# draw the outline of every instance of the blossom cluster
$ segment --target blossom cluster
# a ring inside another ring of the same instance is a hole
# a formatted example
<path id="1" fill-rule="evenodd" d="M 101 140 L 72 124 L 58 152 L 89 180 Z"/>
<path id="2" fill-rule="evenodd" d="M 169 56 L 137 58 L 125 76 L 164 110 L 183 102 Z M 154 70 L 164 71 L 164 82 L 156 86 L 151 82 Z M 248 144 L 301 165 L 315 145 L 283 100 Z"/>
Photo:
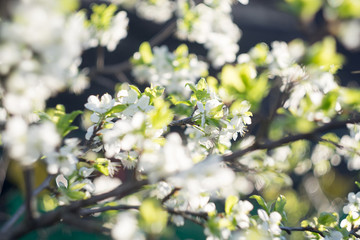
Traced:
<path id="1" fill-rule="evenodd" d="M 204 45 L 204 46 L 208 51 L 208 57 L 211 61 L 213 66 L 217 68 L 228 62 L 234 62 L 236 59 L 236 54 L 239 49 L 237 42 L 240 40 L 241 32 L 237 26 L 233 22 L 230 15 L 231 5 L 231 1 L 206 1 L 203 3 L 195 5 L 193 1 L 188 1 L 182 0 L 177 2 L 178 6 L 177 35 L 180 39 L 185 39 L 192 42 L 196 42 Z"/>
<path id="2" fill-rule="evenodd" d="M 135 11 L 138 16 L 144 19 L 152 21 L 156 23 L 163 23 L 171 18 L 175 9 L 175 2 L 168 0 L 159 0 L 155 1 L 147 0 L 112 0 L 111 2 L 125 8 L 129 10 Z"/>
<path id="3" fill-rule="evenodd" d="M 205 62 L 198 60 L 197 56 L 193 54 L 189 54 L 187 46 L 184 44 L 179 46 L 174 52 L 170 52 L 166 46 L 154 47 L 152 52 L 149 44 L 146 42 L 140 46 L 140 50 L 134 54 L 132 61 L 134 67 L 132 71 L 133 75 L 140 83 L 147 82 L 155 86 L 158 85 L 165 87 L 166 92 L 169 94 L 177 94 L 181 96 L 188 96 L 191 91 L 183 86 L 189 83 L 193 84 L 201 77 L 206 77 L 208 67 Z"/>
<path id="4" fill-rule="evenodd" d="M 250 105 L 247 101 L 243 101 L 238 104 L 233 104 L 229 110 L 211 87 L 207 83 L 205 79 L 201 79 L 196 85 L 189 85 L 193 93 L 191 100 L 195 106 L 195 110 L 193 113 L 193 121 L 199 124 L 188 126 L 184 133 L 189 136 L 188 146 L 194 156 L 200 157 L 207 152 L 222 153 L 229 150 L 231 144 L 231 140 L 237 140 L 239 133 L 242 137 L 246 131 L 246 125 L 251 124 L 251 111 L 249 113 Z"/>

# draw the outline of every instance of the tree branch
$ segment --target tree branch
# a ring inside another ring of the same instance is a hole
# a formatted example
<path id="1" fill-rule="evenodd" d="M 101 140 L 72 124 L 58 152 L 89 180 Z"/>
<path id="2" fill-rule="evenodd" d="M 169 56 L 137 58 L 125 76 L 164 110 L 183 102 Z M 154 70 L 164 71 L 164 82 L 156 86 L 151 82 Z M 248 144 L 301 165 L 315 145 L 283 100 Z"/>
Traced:
<path id="1" fill-rule="evenodd" d="M 175 32 L 177 22 L 176 19 L 174 19 L 170 21 L 162 30 L 149 40 L 149 42 L 152 47 L 160 44 L 169 37 Z"/>
<path id="2" fill-rule="evenodd" d="M 173 34 L 176 28 L 176 19 L 169 21 L 171 22 L 162 29 L 162 30 L 149 40 L 149 42 L 152 47 L 161 44 L 162 42 Z M 101 68 L 94 69 L 92 72 L 106 74 L 115 74 L 129 70 L 132 68 L 132 63 L 128 60 L 125 61 L 120 63 L 107 66 L 104 66 Z"/>
<path id="3" fill-rule="evenodd" d="M 135 209 L 139 209 L 139 206 L 125 205 L 118 205 L 116 206 L 109 206 L 94 208 L 88 208 L 79 210 L 79 214 L 82 216 L 86 216 L 91 215 L 96 213 L 100 213 L 113 210 L 122 210 Z"/>
<path id="4" fill-rule="evenodd" d="M 192 117 L 193 116 L 182 119 L 173 121 L 170 123 L 169 124 L 170 127 L 176 126 L 180 126 L 188 124 L 191 125 L 195 124 L 194 123 Z"/>
<path id="5" fill-rule="evenodd" d="M 141 181 L 125 183 L 121 185 L 113 190 L 109 192 L 91 197 L 91 198 L 73 202 L 69 205 L 63 206 L 51 211 L 32 221 L 32 224 L 28 224 L 24 222 L 10 230 L 6 232 L 3 232 L 3 239 L 17 239 L 31 231 L 40 228 L 51 226 L 63 219 L 66 214 L 78 212 L 80 208 L 95 204 L 100 201 L 113 197 L 120 199 L 139 190 L 142 187 L 148 183 L 145 179 Z"/>
<path id="6" fill-rule="evenodd" d="M 19 207 L 15 214 L 4 224 L 0 231 L 0 233 L 4 233 L 8 231 L 25 212 L 25 204 L 23 204 L 23 205 Z M 34 190 L 32 194 L 33 194 L 33 197 L 35 197 L 43 190 L 48 187 L 50 183 L 54 176 L 55 175 L 49 175 L 41 184 L 41 185 Z"/>
<path id="7" fill-rule="evenodd" d="M 30 223 L 32 222 L 34 217 L 33 215 L 34 211 L 33 206 L 34 206 L 33 185 L 33 169 L 29 167 L 27 167 L 24 169 L 24 173 L 25 191 L 25 218 L 28 223 Z"/>
<path id="8" fill-rule="evenodd" d="M 1 195 L 3 187 L 3 185 L 5 181 L 8 167 L 10 160 L 10 159 L 7 155 L 5 150 L 3 150 L 2 155 L 0 161 L 0 195 Z"/>
<path id="9" fill-rule="evenodd" d="M 318 230 L 318 229 L 310 227 L 286 227 L 280 226 L 280 229 L 286 232 L 287 232 L 290 236 L 291 232 L 297 231 L 301 231 L 303 232 L 307 231 L 317 233 L 323 237 L 325 237 L 323 232 Z"/>
<path id="10" fill-rule="evenodd" d="M 98 222 L 85 219 L 80 217 L 73 214 L 66 214 L 63 218 L 64 223 L 72 227 L 74 227 L 87 232 L 94 233 L 101 233 L 106 235 L 110 235 L 111 229 L 101 226 Z"/>
<path id="11" fill-rule="evenodd" d="M 294 135 L 287 136 L 279 140 L 262 143 L 255 142 L 254 144 L 244 149 L 236 151 L 228 155 L 223 156 L 224 162 L 229 162 L 233 161 L 238 158 L 243 156 L 248 153 L 257 150 L 266 149 L 268 150 L 276 148 L 286 144 L 294 142 L 300 140 L 312 140 L 317 139 L 316 135 L 340 128 L 346 127 L 346 124 L 353 123 L 360 123 L 360 116 L 355 117 L 347 120 L 341 121 L 337 121 L 335 120 L 322 126 L 317 128 L 311 132 Z"/>
<path id="12" fill-rule="evenodd" d="M 97 48 L 97 52 L 96 67 L 99 71 L 100 70 L 104 68 L 104 63 L 105 59 L 103 58 L 105 58 L 104 47 L 103 47 L 99 45 Z"/>

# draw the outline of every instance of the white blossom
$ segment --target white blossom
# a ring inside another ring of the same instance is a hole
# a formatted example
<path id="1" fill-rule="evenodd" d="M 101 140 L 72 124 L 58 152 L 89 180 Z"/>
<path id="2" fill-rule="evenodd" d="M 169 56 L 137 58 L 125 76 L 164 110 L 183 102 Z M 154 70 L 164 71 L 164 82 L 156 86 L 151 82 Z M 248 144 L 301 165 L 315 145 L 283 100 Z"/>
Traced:
<path id="1" fill-rule="evenodd" d="M 281 216 L 278 212 L 271 212 L 269 216 L 264 209 L 258 209 L 258 215 L 259 217 L 262 221 L 261 225 L 259 225 L 263 231 L 268 232 L 270 232 L 269 233 L 271 237 L 280 235 L 281 234 L 281 230 L 279 226 L 282 217 Z"/>
<path id="2" fill-rule="evenodd" d="M 153 47 L 153 57 L 151 63 L 147 64 L 136 64 L 133 70 L 133 74 L 139 82 L 148 82 L 156 86 L 164 86 L 167 93 L 176 93 L 188 96 L 190 92 L 185 86 L 188 83 L 194 83 L 203 73 L 207 71 L 208 66 L 205 62 L 199 61 L 196 55 L 185 52 L 181 55 L 176 55 L 168 50 L 167 46 Z M 134 60 L 141 58 L 140 53 L 134 53 Z M 179 66 L 179 64 L 185 64 L 185 66 Z"/>
<path id="3" fill-rule="evenodd" d="M 119 41 L 127 36 L 127 31 L 128 23 L 129 21 L 127 17 L 127 13 L 125 11 L 121 11 L 117 13 L 111 18 L 110 26 L 108 28 L 104 29 L 96 29 L 94 25 L 90 29 L 91 38 L 88 42 L 88 45 L 92 47 L 98 46 L 98 45 L 106 47 L 109 52 L 114 51 L 118 45 Z"/>
<path id="4" fill-rule="evenodd" d="M 113 178 L 108 176 L 102 175 L 94 180 L 93 185 L 94 183 L 94 195 L 100 195 L 100 194 L 108 192 L 114 189 L 120 185 L 122 184 L 121 180 L 117 178 Z"/>
<path id="5" fill-rule="evenodd" d="M 82 154 L 82 152 L 78 149 L 78 145 L 80 142 L 80 140 L 75 138 L 65 139 L 65 145 L 61 147 L 59 151 L 53 152 L 47 156 L 45 160 L 47 164 L 47 169 L 50 174 L 62 173 L 66 176 L 71 175 L 75 169 L 76 171 L 76 165 L 78 162 L 78 156 Z"/>
<path id="6" fill-rule="evenodd" d="M 191 23 L 191 27 L 186 26 L 186 23 L 181 19 L 189 13 L 182 11 L 184 4 L 188 4 L 184 1 L 178 1 L 179 8 L 178 15 L 179 17 L 177 34 L 179 38 L 197 42 L 204 45 L 209 51 L 208 56 L 212 62 L 213 66 L 217 68 L 228 62 L 232 62 L 236 60 L 236 54 L 239 49 L 237 43 L 241 37 L 241 33 L 237 26 L 232 21 L 228 7 L 226 7 L 225 3 L 212 5 L 200 4 L 192 7 L 192 3 L 190 11 L 198 18 Z M 216 1 L 219 2 L 229 2 L 227 1 Z"/>
<path id="7" fill-rule="evenodd" d="M 133 212 L 122 212 L 118 214 L 116 222 L 112 229 L 111 234 L 114 239 L 119 240 L 144 240 L 146 239 L 144 234 L 140 231 L 136 217 L 135 213 Z"/>
<path id="8" fill-rule="evenodd" d="M 45 122 L 37 125 L 33 125 L 29 126 L 26 121 L 19 117 L 13 117 L 8 120 L 4 134 L 3 138 L 6 148 L 9 149 L 9 156 L 15 160 L 19 161 L 22 165 L 28 165 L 32 164 L 44 155 L 51 154 L 60 143 L 60 137 L 56 130 L 55 126 L 50 122 Z"/>

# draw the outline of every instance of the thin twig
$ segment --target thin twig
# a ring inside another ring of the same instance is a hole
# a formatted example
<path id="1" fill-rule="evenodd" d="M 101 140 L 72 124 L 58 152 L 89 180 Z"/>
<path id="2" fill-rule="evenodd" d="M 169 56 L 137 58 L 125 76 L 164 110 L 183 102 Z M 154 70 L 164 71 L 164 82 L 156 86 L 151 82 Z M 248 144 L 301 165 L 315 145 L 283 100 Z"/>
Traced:
<path id="1" fill-rule="evenodd" d="M 8 167 L 10 160 L 10 159 L 7 155 L 5 150 L 4 149 L 0 160 L 0 195 L 1 195 L 3 187 L 6 177 Z"/>
<path id="2" fill-rule="evenodd" d="M 169 37 L 175 32 L 177 22 L 175 18 L 174 20 L 171 20 L 169 24 L 157 34 L 149 40 L 149 42 L 152 47 L 160 44 L 161 43 Z"/>
<path id="3" fill-rule="evenodd" d="M 196 105 L 190 117 L 184 118 L 185 119 L 176 120 L 172 121 L 169 125 L 170 127 L 173 126 L 180 126 L 189 124 L 190 125 L 194 125 L 195 123 L 193 117 L 194 119 L 194 114 L 196 111 L 197 110 L 197 106 Z"/>
<path id="4" fill-rule="evenodd" d="M 356 238 L 360 238 L 360 235 L 356 233 L 356 232 L 360 230 L 360 226 L 353 228 L 350 232 L 350 234 L 356 237 Z"/>
<path id="5" fill-rule="evenodd" d="M 104 57 L 105 59 L 104 53 L 105 55 L 104 51 L 104 47 L 100 46 L 97 47 L 97 52 L 96 67 L 99 71 L 100 70 L 104 68 L 104 60 L 105 62 Z"/>
<path id="6" fill-rule="evenodd" d="M 170 196 L 172 196 L 181 189 L 177 187 L 173 188 L 175 189 L 171 189 L 173 190 L 161 200 L 162 205 L 163 204 L 168 200 L 172 197 Z"/>
<path id="7" fill-rule="evenodd" d="M 309 227 L 288 227 L 280 226 L 280 229 L 286 232 L 287 232 L 290 236 L 291 232 L 296 231 L 300 231 L 304 232 L 307 231 L 317 233 L 323 237 L 324 237 L 324 233 L 321 231 L 315 228 Z"/>
<path id="8" fill-rule="evenodd" d="M 24 173 L 25 191 L 25 212 L 26 222 L 27 220 L 30 224 L 32 222 L 34 217 L 33 215 L 34 211 L 33 207 L 34 203 L 33 196 L 33 169 L 29 167 L 27 167 L 24 169 Z"/>
<path id="9" fill-rule="evenodd" d="M 137 191 L 143 186 L 149 183 L 145 180 L 140 181 L 125 183 L 121 185 L 113 190 L 109 192 L 94 196 L 90 198 L 78 201 L 73 202 L 69 205 L 63 206 L 51 211 L 44 214 L 38 218 L 33 220 L 33 224 L 27 224 L 23 222 L 19 225 L 5 232 L 2 232 L 3 239 L 17 239 L 23 236 L 33 230 L 45 227 L 51 226 L 58 222 L 67 214 L 76 212 L 83 207 L 93 205 L 103 200 L 113 197 L 120 199 Z"/>
<path id="10" fill-rule="evenodd" d="M 8 231 L 17 221 L 24 213 L 25 211 L 25 204 L 22 204 L 15 213 L 3 226 L 0 231 L 0 233 L 3 233 Z M 43 190 L 48 187 L 50 183 L 54 176 L 55 175 L 49 175 L 33 192 L 33 197 L 35 197 Z"/>
<path id="11" fill-rule="evenodd" d="M 187 215 L 194 217 L 198 217 L 204 220 L 207 220 L 208 218 L 208 213 L 206 212 L 194 212 L 185 210 L 185 211 L 178 210 L 169 208 L 166 208 L 166 211 L 172 214 L 178 215 L 182 216 Z"/>
<path id="12" fill-rule="evenodd" d="M 168 25 L 152 38 L 148 41 L 152 47 L 161 44 L 162 42 L 173 34 L 176 28 L 176 20 L 172 20 Z M 106 66 L 102 66 L 104 67 L 100 69 L 98 68 L 93 70 L 92 72 L 97 73 L 112 74 L 116 74 L 120 72 L 124 72 L 130 70 L 132 67 L 131 61 L 127 60 L 126 61 L 116 64 Z"/>
<path id="13" fill-rule="evenodd" d="M 97 222 L 85 219 L 80 217 L 73 214 L 66 214 L 63 218 L 64 223 L 68 224 L 69 226 L 74 227 L 87 232 L 94 233 L 101 233 L 106 235 L 110 235 L 111 229 L 101 226 L 101 224 Z"/>
<path id="14" fill-rule="evenodd" d="M 135 209 L 139 209 L 139 206 L 125 205 L 119 205 L 115 206 L 109 206 L 94 208 L 89 208 L 81 209 L 79 212 L 80 215 L 82 216 L 86 216 L 91 215 L 96 213 L 100 213 L 113 210 L 122 210 Z"/>
<path id="15" fill-rule="evenodd" d="M 188 117 L 183 119 L 173 121 L 170 123 L 169 124 L 170 127 L 174 126 L 178 126 L 187 125 L 187 124 L 192 125 L 194 124 L 193 119 L 192 117 Z"/>
<path id="16" fill-rule="evenodd" d="M 360 116 L 353 117 L 355 118 L 342 121 L 333 121 L 318 128 L 317 128 L 311 132 L 302 134 L 292 135 L 285 137 L 276 141 L 271 141 L 263 143 L 258 143 L 256 142 L 252 145 L 244 149 L 236 151 L 228 155 L 223 156 L 224 162 L 230 162 L 250 152 L 257 150 L 265 149 L 270 150 L 281 146 L 290 143 L 300 140 L 313 140 L 317 138 L 316 135 L 329 131 L 344 127 L 349 123 L 360 123 Z"/>

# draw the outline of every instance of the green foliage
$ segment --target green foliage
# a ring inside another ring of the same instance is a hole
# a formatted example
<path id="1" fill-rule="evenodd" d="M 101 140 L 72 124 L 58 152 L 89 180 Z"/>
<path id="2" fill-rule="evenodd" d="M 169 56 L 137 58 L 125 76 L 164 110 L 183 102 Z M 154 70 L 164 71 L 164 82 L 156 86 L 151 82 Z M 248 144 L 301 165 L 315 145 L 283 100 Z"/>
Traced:
<path id="1" fill-rule="evenodd" d="M 269 52 L 269 48 L 267 44 L 265 43 L 257 43 L 249 52 L 249 54 L 251 58 L 257 66 L 262 66 L 266 64 L 266 61 L 268 57 Z"/>
<path id="2" fill-rule="evenodd" d="M 232 211 L 232 209 L 237 202 L 238 204 L 239 199 L 238 197 L 231 195 L 229 196 L 228 196 L 225 202 L 225 212 L 228 216 Z"/>
<path id="3" fill-rule="evenodd" d="M 325 212 L 321 213 L 318 219 L 318 223 L 322 225 L 324 225 L 330 227 L 335 227 L 338 223 L 338 214 L 336 213 L 328 213 Z"/>
<path id="4" fill-rule="evenodd" d="M 332 73 L 336 73 L 338 69 L 340 69 L 345 61 L 344 56 L 336 52 L 336 42 L 334 38 L 330 37 L 326 37 L 320 42 L 315 43 L 315 44 L 310 47 L 305 60 L 306 64 L 313 65 L 322 69 L 326 71 L 330 71 Z"/>
<path id="5" fill-rule="evenodd" d="M 275 211 L 281 214 L 283 220 L 286 220 L 287 218 L 287 216 L 285 210 L 286 200 L 285 196 L 281 195 L 280 195 L 275 202 L 273 209 Z"/>
<path id="6" fill-rule="evenodd" d="M 178 22 L 178 25 L 179 29 L 182 29 L 188 32 L 191 32 L 194 22 L 196 22 L 199 17 L 199 14 L 191 9 L 191 5 L 190 1 L 183 1 L 181 6 L 180 6 L 183 16 L 181 19 L 182 20 Z"/>
<path id="7" fill-rule="evenodd" d="M 105 158 L 97 158 L 94 165 L 93 166 L 94 168 L 103 174 L 107 176 L 109 175 L 109 171 L 108 167 L 110 160 L 109 160 Z"/>
<path id="8" fill-rule="evenodd" d="M 312 19 L 322 6 L 323 2 L 323 0 L 285 0 L 286 4 L 287 4 L 286 8 L 287 8 L 292 12 L 298 16 L 303 20 L 308 21 Z"/>
<path id="9" fill-rule="evenodd" d="M 159 98 L 154 99 L 154 105 L 155 109 L 151 110 L 149 113 L 151 123 L 153 128 L 158 129 L 166 128 L 173 119 L 173 113 L 170 109 L 170 104 L 159 97 Z"/>
<path id="10" fill-rule="evenodd" d="M 104 4 L 97 5 L 99 4 L 95 4 L 91 6 L 92 12 L 90 19 L 86 24 L 91 25 L 95 27 L 96 29 L 101 30 L 105 30 L 109 28 L 112 20 L 112 18 L 117 10 L 117 9 L 116 5 L 112 4 L 108 5 Z"/>
<path id="11" fill-rule="evenodd" d="M 270 214 L 270 210 L 267 203 L 266 202 L 260 195 L 253 195 L 249 198 L 256 200 L 258 204 L 259 204 L 261 208 L 265 210 L 268 214 Z"/>
<path id="12" fill-rule="evenodd" d="M 250 102 L 253 110 L 256 111 L 260 105 L 261 101 L 268 94 L 269 88 L 268 77 L 264 74 L 257 76 L 257 72 L 255 66 L 250 63 L 243 63 L 245 64 L 229 65 L 225 65 L 222 69 L 220 76 L 221 82 L 220 88 L 223 94 L 219 93 L 225 102 L 231 102 L 234 100 L 240 100 L 245 99 Z"/>
<path id="13" fill-rule="evenodd" d="M 141 205 L 139 210 L 140 216 L 139 223 L 142 229 L 147 233 L 151 235 L 157 235 L 161 233 L 165 228 L 167 224 L 167 221 L 168 215 L 166 211 L 162 209 L 161 205 L 158 200 L 152 198 L 150 199 L 151 198 L 144 200 Z"/>
<path id="14" fill-rule="evenodd" d="M 153 54 L 149 42 L 144 42 L 140 45 L 139 50 L 139 58 L 132 58 L 131 60 L 133 64 L 149 64 L 152 62 L 153 58 Z"/>
<path id="15" fill-rule="evenodd" d="M 150 99 L 150 104 L 152 104 L 154 100 L 155 99 L 161 97 L 163 95 L 165 88 L 160 86 L 156 86 L 156 87 L 151 86 L 150 88 L 148 87 L 145 89 L 144 94 L 148 96 Z"/>
<path id="16" fill-rule="evenodd" d="M 360 1 L 356 0 L 344 0 L 339 2 L 341 3 L 336 7 L 335 6 L 335 10 L 337 14 L 340 18 L 346 18 L 344 19 L 351 18 L 359 18 L 360 16 Z"/>
<path id="17" fill-rule="evenodd" d="M 74 11 L 78 9 L 80 4 L 78 0 L 60 0 L 59 3 L 60 3 L 60 7 L 61 11 L 66 13 Z"/>
<path id="18" fill-rule="evenodd" d="M 71 125 L 75 119 L 78 115 L 82 114 L 82 111 L 79 110 L 66 114 L 65 109 L 66 108 L 62 105 L 58 104 L 55 108 L 50 108 L 45 112 L 47 113 L 39 113 L 40 118 L 43 119 L 49 120 L 55 123 L 57 130 L 63 138 L 67 135 L 72 131 L 78 129 L 78 126 Z"/>
<path id="19" fill-rule="evenodd" d="M 198 85 L 190 84 L 191 83 L 185 85 L 189 87 L 193 92 L 191 99 L 192 104 L 195 106 L 196 102 L 199 101 L 204 103 L 205 102 L 210 98 L 210 94 L 208 92 L 208 86 L 206 81 L 203 77 L 202 80 L 201 78 L 197 84 Z"/>

